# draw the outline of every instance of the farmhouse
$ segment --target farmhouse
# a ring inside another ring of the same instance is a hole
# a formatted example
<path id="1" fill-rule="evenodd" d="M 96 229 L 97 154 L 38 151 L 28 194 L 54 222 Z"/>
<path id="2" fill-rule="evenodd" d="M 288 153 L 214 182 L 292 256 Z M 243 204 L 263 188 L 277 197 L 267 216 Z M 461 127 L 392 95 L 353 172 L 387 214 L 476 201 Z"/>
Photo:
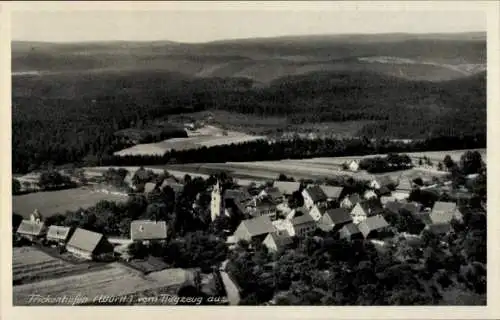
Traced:
<path id="1" fill-rule="evenodd" d="M 356 204 L 351 211 L 351 215 L 353 220 L 353 223 L 358 224 L 362 221 L 366 220 L 368 217 L 376 215 L 382 213 L 383 209 L 379 203 L 375 201 L 367 200 L 366 200 Z"/>
<path id="2" fill-rule="evenodd" d="M 154 191 L 156 187 L 156 183 L 150 182 L 149 182 L 144 185 L 144 193 L 148 194 L 149 193 L 153 192 L 153 189 Z"/>
<path id="3" fill-rule="evenodd" d="M 364 193 L 363 198 L 367 200 L 377 198 L 377 194 L 373 191 L 372 190 L 368 190 Z"/>
<path id="4" fill-rule="evenodd" d="M 383 187 L 384 186 L 389 187 L 387 188 L 392 189 L 392 187 L 396 187 L 398 184 L 398 182 L 393 180 L 390 176 L 382 176 L 376 178 L 371 181 L 370 180 L 369 187 L 376 190 L 377 190 Z"/>
<path id="5" fill-rule="evenodd" d="M 17 230 L 17 233 L 24 238 L 25 238 L 31 241 L 39 240 L 45 236 L 47 232 L 47 228 L 43 221 L 36 220 L 38 221 L 26 220 L 22 220 L 22 221 Z"/>
<path id="6" fill-rule="evenodd" d="M 359 194 L 355 193 L 345 197 L 342 201 L 340 205 L 340 207 L 349 209 L 353 208 L 356 204 L 362 201 L 362 200 Z"/>
<path id="7" fill-rule="evenodd" d="M 304 199 L 304 203 L 305 207 L 309 210 L 315 205 L 319 206 L 323 206 L 326 204 L 327 198 L 326 194 L 323 191 L 319 186 L 315 185 L 308 187 L 302 191 L 302 195 Z"/>
<path id="8" fill-rule="evenodd" d="M 348 169 L 353 172 L 355 172 L 359 170 L 359 161 L 357 160 L 351 160 L 347 165 Z"/>
<path id="9" fill-rule="evenodd" d="M 455 203 L 451 202 L 441 202 L 437 201 L 434 205 L 430 214 L 429 215 L 429 219 L 430 225 L 432 225 L 434 229 L 447 229 L 438 227 L 439 226 L 443 226 L 450 225 L 451 221 L 455 219 L 459 221 L 463 221 L 463 216 L 461 212 Z"/>
<path id="10" fill-rule="evenodd" d="M 264 238 L 263 245 L 265 245 L 268 249 L 268 251 L 273 253 L 281 250 L 285 248 L 285 247 L 293 242 L 291 237 L 288 233 L 287 231 L 278 231 L 270 233 L 269 233 L 265 239 Z"/>
<path id="11" fill-rule="evenodd" d="M 254 218 L 245 220 L 242 221 L 234 233 L 233 236 L 236 242 L 243 240 L 250 241 L 253 239 L 264 240 L 267 235 L 268 234 L 276 231 L 274 226 L 268 216 L 264 216 Z"/>
<path id="12" fill-rule="evenodd" d="M 46 234 L 46 239 L 51 242 L 55 242 L 61 244 L 66 244 L 70 237 L 71 236 L 72 228 L 68 227 L 52 225 L 48 228 L 47 236 Z"/>
<path id="13" fill-rule="evenodd" d="M 363 235 L 359 229 L 358 226 L 353 223 L 349 223 L 341 228 L 339 231 L 339 235 L 340 239 L 352 240 L 359 239 L 363 239 Z"/>
<path id="14" fill-rule="evenodd" d="M 391 196 L 381 196 L 380 199 L 380 201 L 383 207 L 384 207 L 388 204 L 387 203 L 391 202 L 395 202 L 397 201 L 395 197 Z"/>
<path id="15" fill-rule="evenodd" d="M 130 239 L 133 241 L 139 241 L 164 240 L 167 238 L 167 226 L 165 221 L 138 220 L 136 220 L 131 222 L 130 229 Z"/>
<path id="16" fill-rule="evenodd" d="M 113 247 L 108 241 L 105 236 L 99 233 L 94 232 L 80 228 L 77 228 L 71 237 L 69 241 L 66 246 L 67 251 L 73 254 L 78 257 L 85 259 L 90 260 L 105 258 L 113 254 Z"/>
<path id="17" fill-rule="evenodd" d="M 380 215 L 375 215 L 368 218 L 358 224 L 358 227 L 365 239 L 382 238 L 391 235 L 391 233 L 389 229 L 389 225 L 385 219 Z"/>
<path id="18" fill-rule="evenodd" d="M 299 182 L 279 181 L 274 181 L 273 186 L 277 188 L 282 195 L 288 196 L 292 195 L 294 192 L 299 191 L 300 187 L 300 183 Z"/>
<path id="19" fill-rule="evenodd" d="M 306 213 L 302 215 L 294 217 L 290 221 L 292 227 L 289 231 L 290 235 L 295 236 L 304 236 L 312 234 L 316 228 L 316 222 L 311 216 L 311 215 Z"/>
<path id="20" fill-rule="evenodd" d="M 258 196 L 261 198 L 265 198 L 266 197 L 270 199 L 274 202 L 279 203 L 284 201 L 284 197 L 283 195 L 277 187 L 267 187 L 260 192 Z"/>
<path id="21" fill-rule="evenodd" d="M 344 208 L 338 208 L 334 209 L 328 209 L 323 215 L 318 223 L 318 227 L 324 231 L 329 232 L 333 230 L 338 230 L 344 226 L 352 222 L 352 218 L 348 210 Z"/>
<path id="22" fill-rule="evenodd" d="M 341 196 L 344 189 L 343 187 L 330 186 L 326 185 L 320 185 L 320 187 L 326 196 L 329 201 L 334 201 L 338 202 Z"/>
<path id="23" fill-rule="evenodd" d="M 277 215 L 278 209 L 277 211 L 277 206 L 271 199 L 265 198 L 256 198 L 251 201 L 251 206 L 247 207 L 250 214 L 254 217 L 264 216 L 268 216 L 271 220 L 275 220 Z"/>

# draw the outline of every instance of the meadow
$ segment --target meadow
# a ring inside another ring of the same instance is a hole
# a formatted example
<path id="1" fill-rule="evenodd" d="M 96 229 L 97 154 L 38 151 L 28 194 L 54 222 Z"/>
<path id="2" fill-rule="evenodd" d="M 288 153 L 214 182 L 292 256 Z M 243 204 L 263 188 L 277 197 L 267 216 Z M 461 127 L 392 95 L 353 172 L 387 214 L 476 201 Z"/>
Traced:
<path id="1" fill-rule="evenodd" d="M 114 194 L 109 194 L 98 192 L 83 188 L 78 188 L 74 189 L 70 189 L 57 191 L 39 192 L 22 195 L 12 196 L 12 211 L 21 215 L 25 218 L 29 218 L 30 214 L 37 208 L 45 218 L 59 213 L 63 214 L 67 211 L 74 211 L 82 208 L 84 209 L 90 207 L 103 200 L 112 201 L 125 201 L 128 197 Z"/>

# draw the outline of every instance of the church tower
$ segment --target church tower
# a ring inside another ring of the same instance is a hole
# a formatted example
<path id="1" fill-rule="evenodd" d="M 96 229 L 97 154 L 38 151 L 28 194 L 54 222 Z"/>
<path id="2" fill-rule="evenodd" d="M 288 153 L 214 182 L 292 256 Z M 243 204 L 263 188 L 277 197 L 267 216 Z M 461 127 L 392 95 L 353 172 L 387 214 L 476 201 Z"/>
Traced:
<path id="1" fill-rule="evenodd" d="M 219 182 L 218 179 L 212 190 L 211 199 L 211 220 L 213 221 L 223 212 L 224 208 L 223 209 L 222 193 L 222 189 Z"/>

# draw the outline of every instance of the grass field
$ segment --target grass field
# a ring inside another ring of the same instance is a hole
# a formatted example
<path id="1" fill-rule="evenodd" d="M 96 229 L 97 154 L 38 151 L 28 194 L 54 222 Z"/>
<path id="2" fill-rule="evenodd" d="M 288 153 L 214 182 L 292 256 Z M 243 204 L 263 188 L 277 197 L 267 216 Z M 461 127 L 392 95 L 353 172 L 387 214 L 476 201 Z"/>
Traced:
<path id="1" fill-rule="evenodd" d="M 33 247 L 17 247 L 13 249 L 13 280 L 15 284 L 24 284 L 68 275 L 77 273 L 86 272 L 94 266 L 90 263 L 73 264 L 47 254 Z"/>
<path id="2" fill-rule="evenodd" d="M 60 297 L 64 296 L 71 297 L 82 297 L 80 304 L 86 304 L 91 303 L 102 296 L 115 297 L 131 296 L 145 291 L 156 290 L 160 290 L 165 287 L 176 286 L 190 280 L 192 277 L 191 272 L 180 269 L 169 269 L 152 273 L 146 276 L 139 272 L 124 266 L 119 263 L 114 263 L 109 268 L 101 270 L 86 273 L 82 275 L 64 277 L 22 285 L 15 286 L 13 290 L 13 297 L 14 305 L 30 305 L 30 295 L 36 294 L 43 296 Z M 58 304 L 57 302 L 47 304 Z"/>
<path id="3" fill-rule="evenodd" d="M 40 192 L 23 195 L 15 196 L 12 197 L 12 207 L 13 211 L 21 215 L 25 218 L 29 218 L 29 216 L 36 208 L 40 211 L 44 217 L 50 216 L 59 213 L 64 213 L 69 210 L 70 211 L 78 210 L 80 208 L 87 208 L 94 205 L 101 200 L 116 201 L 123 201 L 127 199 L 127 197 L 118 195 L 96 192 L 82 188 L 78 188 L 76 189 L 71 189 L 47 192 Z"/>
<path id="4" fill-rule="evenodd" d="M 360 156 L 348 157 L 316 158 L 308 159 L 271 161 L 249 162 L 235 162 L 219 163 L 170 165 L 166 166 L 167 170 L 175 170 L 183 172 L 191 172 L 199 174 L 212 174 L 223 171 L 234 177 L 241 178 L 274 179 L 281 173 L 299 179 L 311 179 L 344 175 L 349 175 L 359 179 L 370 179 L 377 175 L 370 174 L 363 171 L 355 172 L 346 171 L 342 170 L 342 164 L 351 160 L 358 160 L 364 157 Z M 408 154 L 415 163 L 420 157 L 427 156 L 434 162 L 442 161 L 446 155 L 450 155 L 454 161 L 459 161 L 460 157 L 465 151 L 463 150 L 455 150 L 451 151 L 426 152 L 410 153 Z M 392 172 L 388 174 L 395 177 L 406 177 L 413 178 L 418 176 L 425 177 L 429 177 L 442 175 L 445 173 L 434 170 L 417 168 L 409 170 Z M 486 161 L 486 149 L 477 150 L 482 154 L 484 161 Z M 367 157 L 372 157 L 376 155 L 364 156 Z"/>
<path id="5" fill-rule="evenodd" d="M 184 150 L 221 145 L 265 139 L 265 136 L 254 136 L 239 132 L 233 131 L 226 131 L 226 135 L 222 134 L 222 130 L 211 126 L 198 130 L 200 134 L 192 133 L 190 134 L 191 136 L 187 138 L 174 138 L 155 143 L 141 144 L 115 152 L 114 155 L 122 156 L 129 155 L 162 155 L 166 152 L 172 150 Z"/>

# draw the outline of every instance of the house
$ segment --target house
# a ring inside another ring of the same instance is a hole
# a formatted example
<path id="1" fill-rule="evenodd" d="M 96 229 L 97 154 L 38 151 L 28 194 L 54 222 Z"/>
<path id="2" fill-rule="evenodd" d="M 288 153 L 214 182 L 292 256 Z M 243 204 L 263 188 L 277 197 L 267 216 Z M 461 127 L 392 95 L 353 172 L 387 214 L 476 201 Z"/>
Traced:
<path id="1" fill-rule="evenodd" d="M 94 232 L 80 228 L 77 228 L 74 232 L 66 246 L 67 251 L 78 257 L 89 260 L 95 260 L 104 259 L 113 255 L 114 250 L 113 245 L 109 243 L 105 236 L 99 233 Z"/>
<path id="2" fill-rule="evenodd" d="M 241 240 L 250 241 L 253 239 L 264 240 L 267 235 L 268 234 L 276 231 L 275 227 L 267 215 L 245 220 L 242 221 L 234 233 L 233 236 L 236 242 Z"/>
<path id="3" fill-rule="evenodd" d="M 327 197 L 326 195 L 320 187 L 316 185 L 313 185 L 306 188 L 302 191 L 302 195 L 304 199 L 304 206 L 309 210 L 315 205 L 322 206 L 326 205 Z"/>
<path id="4" fill-rule="evenodd" d="M 362 221 L 369 217 L 382 213 L 383 209 L 380 204 L 376 201 L 368 200 L 364 200 L 366 201 L 359 202 L 352 208 L 351 212 L 351 216 L 354 224 L 358 224 Z"/>
<path id="5" fill-rule="evenodd" d="M 383 196 L 390 196 L 391 194 L 391 190 L 386 186 L 384 185 L 379 188 L 380 189 L 375 190 L 376 196 L 380 197 Z"/>
<path id="6" fill-rule="evenodd" d="M 368 190 L 364 193 L 363 198 L 367 200 L 372 199 L 373 199 L 377 198 L 377 194 L 373 191 L 372 190 Z"/>
<path id="7" fill-rule="evenodd" d="M 408 193 L 412 191 L 413 189 L 413 183 L 407 178 L 402 178 L 404 179 L 399 179 L 399 182 L 395 189 L 395 191 L 400 192 L 404 192 Z"/>
<path id="8" fill-rule="evenodd" d="M 328 201 L 334 201 L 338 202 L 341 196 L 344 189 L 343 187 L 332 186 L 326 185 L 320 185 L 320 187 L 326 196 Z"/>
<path id="9" fill-rule="evenodd" d="M 334 230 L 338 230 L 344 226 L 353 222 L 352 218 L 348 210 L 344 208 L 338 208 L 334 209 L 330 209 L 326 210 L 318 223 L 318 227 L 322 230 L 328 232 Z"/>
<path id="10" fill-rule="evenodd" d="M 263 243 L 268 249 L 269 252 L 277 252 L 284 249 L 285 247 L 293 243 L 292 238 L 288 233 L 287 231 L 278 231 L 270 233 L 269 233 L 264 240 Z"/>
<path id="11" fill-rule="evenodd" d="M 359 161 L 357 160 L 350 160 L 352 161 L 348 162 L 347 166 L 349 170 L 355 172 L 359 170 Z"/>
<path id="12" fill-rule="evenodd" d="M 247 209 L 248 213 L 254 217 L 264 216 L 268 216 L 271 220 L 275 220 L 277 216 L 278 211 L 277 206 L 271 199 L 267 198 L 256 198 L 251 201 L 250 206 L 247 206 L 248 210 Z"/>
<path id="13" fill-rule="evenodd" d="M 304 214 L 299 216 L 296 216 L 290 220 L 289 221 L 291 225 L 291 228 L 289 228 L 289 234 L 292 236 L 306 236 L 312 234 L 317 227 L 316 222 L 309 213 Z"/>
<path id="14" fill-rule="evenodd" d="M 340 204 L 340 207 L 344 208 L 349 209 L 353 208 L 356 204 L 362 201 L 361 197 L 359 194 L 355 193 L 345 197 Z"/>
<path id="15" fill-rule="evenodd" d="M 339 231 L 339 235 L 340 239 L 352 240 L 359 239 L 363 239 L 363 235 L 359 229 L 358 226 L 353 223 L 349 223 L 349 224 L 343 226 Z"/>
<path id="16" fill-rule="evenodd" d="M 394 214 L 399 214 L 401 209 L 403 208 L 404 204 L 400 202 L 396 201 L 391 201 L 387 203 L 386 204 L 384 207 L 385 210 Z"/>
<path id="17" fill-rule="evenodd" d="M 393 180 L 390 176 L 380 176 L 370 181 L 369 186 L 371 188 L 377 190 L 384 186 L 388 187 L 389 189 L 393 189 L 390 187 L 396 187 L 398 184 L 398 182 Z"/>
<path id="18" fill-rule="evenodd" d="M 392 197 L 399 201 L 402 201 L 408 199 L 410 194 L 409 192 L 397 191 L 393 191 L 391 194 Z"/>
<path id="19" fill-rule="evenodd" d="M 304 207 L 298 207 L 300 208 L 296 208 L 292 209 L 288 214 L 287 213 L 286 220 L 290 220 L 294 218 L 295 216 L 299 216 L 307 213 L 308 211 L 310 215 L 310 212 Z"/>
<path id="20" fill-rule="evenodd" d="M 167 237 L 167 225 L 165 221 L 139 220 L 135 220 L 131 222 L 130 229 L 130 239 L 133 241 L 142 241 L 161 240 L 165 240 Z"/>
<path id="21" fill-rule="evenodd" d="M 286 196 L 291 196 L 294 192 L 299 191 L 300 187 L 300 183 L 299 182 L 279 181 L 275 181 L 273 184 L 274 187 L 278 189 L 280 193 Z"/>
<path id="22" fill-rule="evenodd" d="M 437 201 L 434 205 L 429 215 L 429 219 L 431 224 L 435 225 L 444 224 L 450 224 L 453 219 L 455 219 L 459 221 L 463 221 L 463 216 L 458 207 L 456 203 L 452 202 L 443 202 Z"/>
<path id="23" fill-rule="evenodd" d="M 55 242 L 59 244 L 66 244 L 70 237 L 72 232 L 72 228 L 70 227 L 51 225 L 48 229 L 47 236 L 46 234 L 46 239 L 51 242 Z"/>
<path id="24" fill-rule="evenodd" d="M 376 215 L 367 218 L 363 221 L 358 224 L 358 227 L 362 234 L 365 239 L 380 238 L 385 237 L 391 235 L 390 227 L 386 220 L 380 215 Z"/>
<path id="25" fill-rule="evenodd" d="M 267 187 L 261 191 L 257 197 L 264 198 L 266 197 L 277 203 L 280 203 L 284 201 L 284 197 L 283 195 L 277 187 Z"/>
<path id="26" fill-rule="evenodd" d="M 40 240 L 45 236 L 47 232 L 47 228 L 44 222 L 37 220 L 36 221 L 30 220 L 22 220 L 17 230 L 17 234 L 18 234 L 22 237 L 32 241 Z"/>
<path id="27" fill-rule="evenodd" d="M 144 189 L 144 193 L 147 194 L 153 192 L 153 189 L 154 191 L 156 187 L 156 183 L 151 182 L 147 182 L 146 184 L 145 182 Z"/>
<path id="28" fill-rule="evenodd" d="M 319 221 L 322 217 L 324 214 L 326 210 L 326 208 L 324 207 L 314 205 L 309 212 L 309 215 L 311 215 L 315 221 Z"/>

